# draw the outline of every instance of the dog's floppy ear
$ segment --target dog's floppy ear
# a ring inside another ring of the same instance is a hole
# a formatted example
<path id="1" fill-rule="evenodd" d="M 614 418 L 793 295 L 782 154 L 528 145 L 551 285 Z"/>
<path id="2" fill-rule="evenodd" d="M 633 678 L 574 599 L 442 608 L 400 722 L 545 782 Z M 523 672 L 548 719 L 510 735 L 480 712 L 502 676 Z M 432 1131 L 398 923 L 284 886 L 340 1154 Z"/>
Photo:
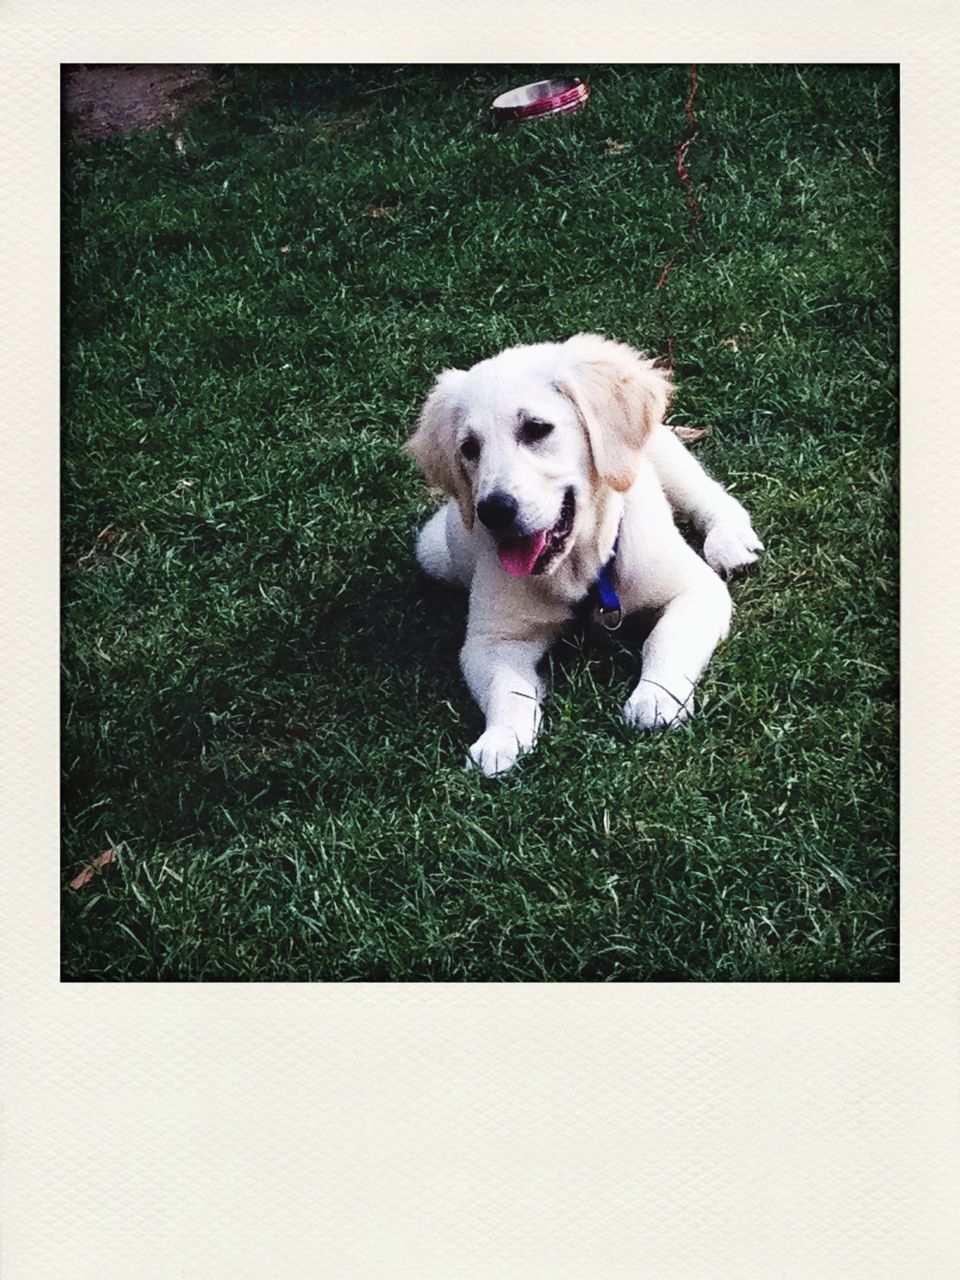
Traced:
<path id="1" fill-rule="evenodd" d="M 564 365 L 556 383 L 557 387 L 571 402 L 587 434 L 595 466 L 601 480 L 619 492 L 627 492 L 635 478 L 638 455 L 650 432 L 665 414 L 672 388 L 668 373 L 626 345 L 596 335 L 580 334 L 563 343 Z"/>
<path id="2" fill-rule="evenodd" d="M 474 506 L 469 482 L 462 468 L 456 448 L 457 406 L 455 392 L 466 376 L 465 371 L 449 369 L 442 372 L 438 377 L 421 410 L 416 430 L 407 445 L 407 450 L 420 465 L 429 484 L 457 500 L 464 524 L 468 530 L 472 529 L 474 520 Z"/>

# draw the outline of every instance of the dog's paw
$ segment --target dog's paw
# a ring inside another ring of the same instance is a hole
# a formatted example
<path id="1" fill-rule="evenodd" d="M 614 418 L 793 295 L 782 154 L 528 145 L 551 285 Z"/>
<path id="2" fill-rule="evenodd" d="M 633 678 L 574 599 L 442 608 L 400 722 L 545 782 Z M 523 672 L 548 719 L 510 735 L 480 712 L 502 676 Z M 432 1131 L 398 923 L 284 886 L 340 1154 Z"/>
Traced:
<path id="1" fill-rule="evenodd" d="M 642 680 L 624 705 L 622 711 L 623 718 L 628 725 L 646 731 L 664 728 L 678 728 L 691 717 L 694 709 L 694 693 L 691 687 L 686 696 L 678 689 L 675 695 L 666 687 L 650 681 Z"/>
<path id="2" fill-rule="evenodd" d="M 513 730 L 499 726 L 493 726 L 485 731 L 469 750 L 466 763 L 466 769 L 478 769 L 488 777 L 496 776 L 512 768 L 523 749 L 517 735 Z"/>
<path id="3" fill-rule="evenodd" d="M 723 520 L 717 522 L 708 532 L 704 542 L 703 555 L 710 567 L 724 580 L 747 575 L 757 563 L 758 553 L 763 550 L 763 545 L 752 528 L 748 521 L 735 523 Z"/>

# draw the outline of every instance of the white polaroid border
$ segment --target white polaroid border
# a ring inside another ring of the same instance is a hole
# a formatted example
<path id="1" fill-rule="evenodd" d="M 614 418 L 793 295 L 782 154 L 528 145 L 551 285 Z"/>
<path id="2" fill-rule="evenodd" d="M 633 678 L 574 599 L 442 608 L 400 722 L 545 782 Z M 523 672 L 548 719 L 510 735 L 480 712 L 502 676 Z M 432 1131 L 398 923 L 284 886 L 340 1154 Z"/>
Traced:
<path id="1" fill-rule="evenodd" d="M 620 0 L 337 4 L 316 0 L 181 0 L 150 6 L 103 0 L 39 0 L 0 12 L 3 313 L 3 742 L 2 1274 L 10 1280 L 306 1278 L 432 1280 L 636 1280 L 874 1280 L 955 1276 L 960 1259 L 957 997 L 960 885 L 957 831 L 957 502 L 957 253 L 958 10 L 937 0 L 775 4 L 761 0 Z M 902 970 L 899 984 L 415 985 L 60 985 L 58 979 L 58 378 L 59 64 L 76 62 L 532 61 L 899 62 L 902 92 Z"/>

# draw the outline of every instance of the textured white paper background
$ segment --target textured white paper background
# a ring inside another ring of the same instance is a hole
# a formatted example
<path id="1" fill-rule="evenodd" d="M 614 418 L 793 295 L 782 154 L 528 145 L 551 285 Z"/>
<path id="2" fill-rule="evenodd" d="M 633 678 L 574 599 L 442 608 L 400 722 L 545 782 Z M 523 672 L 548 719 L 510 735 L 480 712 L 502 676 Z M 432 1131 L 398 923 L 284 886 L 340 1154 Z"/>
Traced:
<path id="1" fill-rule="evenodd" d="M 459 1280 L 674 1278 L 867 1280 L 958 1275 L 958 869 L 956 640 L 958 467 L 957 240 L 958 7 L 945 1 L 776 4 L 693 0 L 436 4 L 196 1 L 159 5 L 40 0 L 0 5 L 0 136 L 2 288 L 2 709 L 3 919 L 2 1280 L 306 1277 Z M 570 61 L 878 61 L 902 63 L 903 102 L 903 965 L 900 985 L 654 986 L 58 986 L 57 458 L 59 63 L 81 61 Z"/>

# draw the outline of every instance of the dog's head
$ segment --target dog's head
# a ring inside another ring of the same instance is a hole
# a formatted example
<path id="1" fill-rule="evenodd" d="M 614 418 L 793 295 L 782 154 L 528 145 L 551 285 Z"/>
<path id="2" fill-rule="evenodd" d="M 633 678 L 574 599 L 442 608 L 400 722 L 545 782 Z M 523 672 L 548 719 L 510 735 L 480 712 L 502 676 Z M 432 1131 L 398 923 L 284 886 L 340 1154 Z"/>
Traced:
<path id="1" fill-rule="evenodd" d="M 630 348 L 595 335 L 579 335 L 565 342 L 511 348 L 464 371 L 448 370 L 439 376 L 423 407 L 409 450 L 421 465 L 429 482 L 457 500 L 467 529 L 478 520 L 494 538 L 501 564 L 513 576 L 554 572 L 570 552 L 580 532 L 591 525 L 599 497 L 605 487 L 624 494 L 634 482 L 638 456 L 651 429 L 665 414 L 670 392 L 669 376 Z"/>

